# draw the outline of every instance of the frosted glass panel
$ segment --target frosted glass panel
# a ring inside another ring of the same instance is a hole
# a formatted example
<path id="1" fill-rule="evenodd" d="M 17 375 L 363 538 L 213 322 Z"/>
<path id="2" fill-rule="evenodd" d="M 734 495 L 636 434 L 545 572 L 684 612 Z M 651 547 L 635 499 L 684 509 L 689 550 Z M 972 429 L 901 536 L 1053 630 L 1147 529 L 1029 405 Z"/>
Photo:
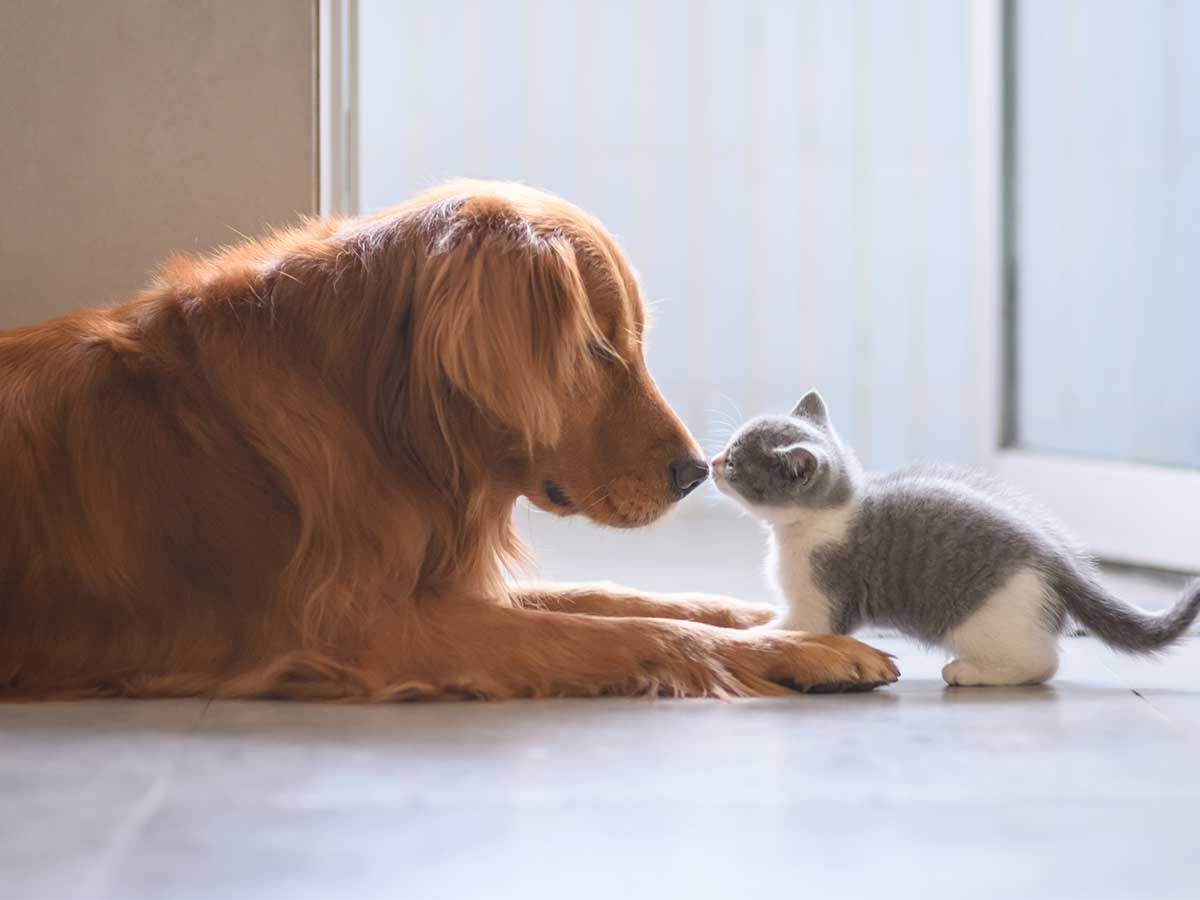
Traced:
<path id="1" fill-rule="evenodd" d="M 1015 244 L 1016 258 L 1015 427 L 1017 444 L 1030 449 L 1200 467 L 1200 182 L 1200 3 L 1141 0 L 1070 2 L 1039 0 L 1018 3 L 1015 26 Z"/>

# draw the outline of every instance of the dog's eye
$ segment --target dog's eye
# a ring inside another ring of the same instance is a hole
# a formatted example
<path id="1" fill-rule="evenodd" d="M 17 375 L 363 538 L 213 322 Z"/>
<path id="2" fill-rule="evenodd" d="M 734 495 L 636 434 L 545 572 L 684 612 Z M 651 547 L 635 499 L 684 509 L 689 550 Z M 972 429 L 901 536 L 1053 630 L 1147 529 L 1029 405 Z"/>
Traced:
<path id="1" fill-rule="evenodd" d="M 590 341 L 588 347 L 590 354 L 596 359 L 608 363 L 612 363 L 616 362 L 620 359 L 612 348 L 597 341 Z"/>

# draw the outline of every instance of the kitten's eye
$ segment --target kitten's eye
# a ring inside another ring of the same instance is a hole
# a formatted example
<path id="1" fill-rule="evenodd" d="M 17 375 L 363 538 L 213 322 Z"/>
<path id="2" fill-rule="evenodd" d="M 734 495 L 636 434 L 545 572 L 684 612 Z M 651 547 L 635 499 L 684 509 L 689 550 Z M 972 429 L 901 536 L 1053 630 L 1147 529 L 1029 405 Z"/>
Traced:
<path id="1" fill-rule="evenodd" d="M 619 357 L 611 347 L 598 341 L 590 341 L 588 347 L 589 352 L 592 357 L 603 362 L 612 363 L 619 361 Z"/>

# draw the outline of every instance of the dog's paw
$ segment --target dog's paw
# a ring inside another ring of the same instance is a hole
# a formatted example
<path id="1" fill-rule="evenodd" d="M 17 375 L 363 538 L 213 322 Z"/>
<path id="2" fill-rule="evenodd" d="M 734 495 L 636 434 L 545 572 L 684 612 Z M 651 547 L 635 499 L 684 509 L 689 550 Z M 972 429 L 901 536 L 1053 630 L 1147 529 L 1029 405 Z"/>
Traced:
<path id="1" fill-rule="evenodd" d="M 829 664 L 832 670 L 845 676 L 810 682 L 804 689 L 815 692 L 861 691 L 896 682 L 900 673 L 891 654 L 886 653 L 850 637 L 842 635 L 819 635 L 807 634 L 806 638 L 808 642 L 817 644 L 837 655 Z"/>
<path id="2" fill-rule="evenodd" d="M 727 656 L 727 666 L 747 684 L 768 684 L 803 692 L 861 691 L 892 683 L 899 677 L 899 671 L 890 655 L 846 636 L 813 634 L 758 629 L 740 636 L 737 649 Z"/>
<path id="3" fill-rule="evenodd" d="M 653 636 L 642 649 L 629 644 L 637 673 L 620 690 L 625 693 L 656 692 L 666 696 L 745 697 L 784 696 L 794 692 L 865 691 L 896 681 L 899 674 L 891 656 L 847 636 L 821 635 L 765 628 L 738 630 L 690 622 L 677 622 L 642 618 L 640 627 Z"/>

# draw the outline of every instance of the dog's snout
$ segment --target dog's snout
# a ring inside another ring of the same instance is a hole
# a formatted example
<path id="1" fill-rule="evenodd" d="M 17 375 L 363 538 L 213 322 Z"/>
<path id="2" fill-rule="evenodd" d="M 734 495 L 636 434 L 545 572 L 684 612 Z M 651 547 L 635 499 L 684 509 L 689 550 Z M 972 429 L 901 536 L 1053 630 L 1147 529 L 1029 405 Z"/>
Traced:
<path id="1" fill-rule="evenodd" d="M 681 499 L 701 484 L 708 476 L 708 466 L 704 460 L 692 457 L 686 457 L 672 462 L 669 466 L 669 483 L 674 493 Z"/>

